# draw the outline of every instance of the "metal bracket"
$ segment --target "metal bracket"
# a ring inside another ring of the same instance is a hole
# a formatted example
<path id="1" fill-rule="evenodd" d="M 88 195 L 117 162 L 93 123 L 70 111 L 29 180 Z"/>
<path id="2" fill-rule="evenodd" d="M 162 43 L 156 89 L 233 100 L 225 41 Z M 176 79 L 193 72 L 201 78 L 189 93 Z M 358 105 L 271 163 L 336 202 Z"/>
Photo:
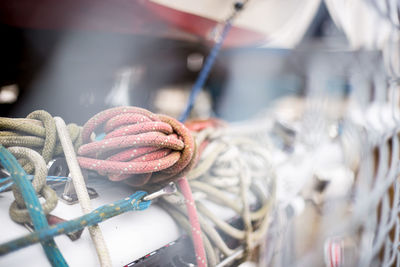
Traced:
<path id="1" fill-rule="evenodd" d="M 49 185 L 56 191 L 56 192 L 60 200 L 69 205 L 75 204 L 79 202 L 74 186 L 72 179 L 70 175 L 67 163 L 64 157 L 54 159 L 48 163 L 48 176 L 60 176 L 69 177 L 67 182 L 56 182 Z M 94 199 L 94 198 L 98 197 L 98 194 L 94 188 L 87 187 L 87 189 L 90 199 Z M 88 173 L 86 170 L 82 170 L 82 173 L 86 183 L 87 181 Z"/>

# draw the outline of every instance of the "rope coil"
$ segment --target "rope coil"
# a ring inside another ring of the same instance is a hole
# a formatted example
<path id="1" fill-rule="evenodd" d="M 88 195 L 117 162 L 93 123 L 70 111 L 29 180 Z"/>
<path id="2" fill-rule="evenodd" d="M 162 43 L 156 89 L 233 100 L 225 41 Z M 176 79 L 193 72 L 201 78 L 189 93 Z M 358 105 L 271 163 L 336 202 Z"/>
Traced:
<path id="1" fill-rule="evenodd" d="M 109 109 L 99 113 L 90 119 L 83 127 L 82 138 L 84 144 L 78 150 L 80 167 L 96 171 L 100 174 L 107 175 L 111 181 L 123 181 L 133 186 L 153 185 L 162 186 L 173 180 L 184 176 L 192 167 L 196 152 L 195 142 L 188 129 L 182 124 L 173 118 L 168 116 L 154 114 L 147 110 L 135 107 L 119 107 Z M 103 140 L 92 141 L 91 136 L 99 128 L 106 134 Z"/>
<path id="2" fill-rule="evenodd" d="M 25 147 L 33 149 L 41 154 L 47 165 L 47 163 L 56 156 L 61 155 L 63 151 L 62 147 L 57 137 L 56 127 L 53 117 L 47 112 L 43 110 L 38 110 L 29 114 L 25 119 L 17 118 L 8 118 L 0 117 L 0 143 L 7 148 L 13 146 Z M 68 124 L 67 129 L 76 150 L 80 145 L 80 127 L 75 124 Z M 32 173 L 33 167 L 30 163 L 22 162 L 24 168 L 28 173 Z"/>
<path id="3" fill-rule="evenodd" d="M 268 151 L 258 147 L 254 141 L 243 136 L 230 135 L 229 130 L 219 128 L 223 124 L 210 121 L 201 121 L 193 123 L 189 122 L 187 126 L 200 131 L 195 134 L 198 147 L 201 155 L 197 164 L 187 175 L 193 193 L 196 197 L 196 204 L 199 214 L 199 222 L 203 231 L 203 239 L 205 244 L 209 243 L 218 249 L 211 254 L 206 245 L 208 263 L 218 263 L 220 259 L 217 255 L 232 256 L 238 252 L 227 245 L 222 237 L 221 233 L 237 241 L 245 250 L 244 257 L 252 257 L 251 253 L 265 236 L 270 222 L 270 215 L 275 196 L 275 175 Z M 187 215 L 183 206 L 185 202 L 180 194 L 163 198 L 162 206 L 182 225 L 187 225 L 187 218 L 183 216 L 177 216 L 177 213 Z M 216 205 L 231 209 L 241 217 L 244 227 L 238 228 L 231 225 L 220 218 L 201 201 L 204 198 Z M 211 225 L 215 226 L 219 231 L 215 229 Z M 250 199 L 255 199 L 255 203 Z"/>
<path id="4" fill-rule="evenodd" d="M 45 201 L 41 206 L 44 215 L 48 215 L 56 206 L 58 201 L 58 197 L 53 189 L 46 185 L 47 169 L 46 164 L 55 157 L 65 153 L 67 160 L 72 160 L 76 157 L 74 152 L 80 144 L 80 127 L 74 124 L 66 126 L 63 121 L 58 135 L 56 129 L 56 122 L 57 118 L 53 118 L 50 114 L 45 111 L 39 110 L 29 114 L 26 119 L 18 119 L 0 118 L 0 143 L 5 146 L 16 156 L 26 172 L 35 174 L 32 184 L 36 194 L 43 196 Z M 17 186 L 13 186 L 13 192 L 15 200 L 10 207 L 10 216 L 15 222 L 22 223 L 30 223 L 32 219 L 24 201 L 24 195 L 27 192 L 21 192 Z M 111 266 L 111 262 L 109 258 L 107 249 L 98 226 L 94 226 L 89 229 L 95 244 L 100 260 L 101 266 Z M 80 183 L 80 187 L 75 189 L 79 192 L 87 188 L 84 183 Z M 69 164 L 74 182 L 78 177 Z M 88 205 L 88 199 L 84 204 Z M 78 163 L 76 163 L 77 168 L 79 169 Z M 60 117 L 58 121 L 60 124 Z"/>
<path id="5" fill-rule="evenodd" d="M 30 149 L 21 147 L 11 147 L 7 149 L 17 158 L 23 158 L 29 160 L 34 166 L 34 177 L 32 181 L 32 185 L 36 193 L 44 197 L 45 201 L 42 205 L 44 214 L 47 215 L 56 207 L 58 200 L 57 193 L 46 184 L 47 168 L 45 163 L 42 157 L 36 152 Z M 27 223 L 31 222 L 31 219 L 27 208 L 26 208 L 24 200 L 21 193 L 17 187 L 14 186 L 12 187 L 15 200 L 11 205 L 9 210 L 10 216 L 12 220 L 18 223 Z"/>
<path id="6" fill-rule="evenodd" d="M 47 112 L 40 109 L 29 114 L 25 119 L 15 118 L 0 118 L 0 144 L 10 149 L 10 150 L 22 165 L 25 171 L 30 174 L 34 173 L 34 178 L 32 182 L 36 193 L 43 196 L 46 200 L 43 206 L 44 213 L 47 215 L 56 207 L 58 200 L 56 193 L 46 184 L 47 169 L 46 164 L 56 156 L 62 154 L 63 150 L 61 145 L 57 137 L 56 127 L 53 117 Z M 21 193 L 17 187 L 13 185 L 13 192 L 15 200 L 10 207 L 10 216 L 15 222 L 22 223 L 27 223 L 32 221 L 26 208 Z M 74 124 L 70 124 L 67 128 L 70 135 L 76 148 L 80 143 L 80 127 Z"/>

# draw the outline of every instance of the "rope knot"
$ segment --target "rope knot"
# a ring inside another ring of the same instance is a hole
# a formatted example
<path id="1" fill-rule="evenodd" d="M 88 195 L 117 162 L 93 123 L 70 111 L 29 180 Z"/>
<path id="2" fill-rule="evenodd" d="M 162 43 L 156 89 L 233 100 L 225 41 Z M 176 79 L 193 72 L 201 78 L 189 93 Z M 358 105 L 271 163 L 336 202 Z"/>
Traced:
<path id="1" fill-rule="evenodd" d="M 100 174 L 108 176 L 111 181 L 123 181 L 133 186 L 141 186 L 147 184 L 165 184 L 177 178 L 184 176 L 192 167 L 196 150 L 195 142 L 188 129 L 174 118 L 164 115 L 154 114 L 147 110 L 135 107 L 118 107 L 109 109 L 99 113 L 90 119 L 83 127 L 82 136 L 83 145 L 78 150 L 78 160 L 81 167 L 96 171 Z M 102 140 L 92 140 L 92 135 L 95 131 L 106 134 Z"/>

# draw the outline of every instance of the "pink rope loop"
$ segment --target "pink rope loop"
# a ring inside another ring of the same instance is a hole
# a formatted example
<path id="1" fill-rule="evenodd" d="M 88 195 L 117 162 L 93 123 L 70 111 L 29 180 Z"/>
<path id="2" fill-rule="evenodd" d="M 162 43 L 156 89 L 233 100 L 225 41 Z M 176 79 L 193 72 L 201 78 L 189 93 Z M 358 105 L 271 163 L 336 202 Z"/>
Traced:
<path id="1" fill-rule="evenodd" d="M 133 186 L 140 186 L 146 184 L 162 184 L 183 176 L 191 168 L 196 150 L 194 140 L 189 131 L 183 124 L 172 118 L 164 115 L 156 115 L 147 110 L 135 107 L 119 107 L 106 110 L 95 115 L 84 125 L 82 133 L 83 144 L 78 151 L 78 161 L 82 168 L 93 170 L 103 175 L 107 175 L 112 181 L 124 181 Z M 92 141 L 90 137 L 96 130 L 106 133 L 104 139 L 97 141 Z"/>

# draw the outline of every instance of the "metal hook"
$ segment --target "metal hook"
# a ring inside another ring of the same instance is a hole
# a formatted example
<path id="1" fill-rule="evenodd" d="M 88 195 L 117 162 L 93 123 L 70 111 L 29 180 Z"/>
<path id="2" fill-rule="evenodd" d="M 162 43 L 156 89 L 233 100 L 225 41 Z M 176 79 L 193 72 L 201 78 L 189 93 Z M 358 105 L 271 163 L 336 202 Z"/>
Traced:
<path id="1" fill-rule="evenodd" d="M 160 190 L 148 195 L 143 198 L 145 201 L 149 201 L 160 197 L 164 195 L 166 195 L 173 194 L 177 192 L 177 189 L 175 183 L 171 182 L 168 185 L 161 189 Z"/>

